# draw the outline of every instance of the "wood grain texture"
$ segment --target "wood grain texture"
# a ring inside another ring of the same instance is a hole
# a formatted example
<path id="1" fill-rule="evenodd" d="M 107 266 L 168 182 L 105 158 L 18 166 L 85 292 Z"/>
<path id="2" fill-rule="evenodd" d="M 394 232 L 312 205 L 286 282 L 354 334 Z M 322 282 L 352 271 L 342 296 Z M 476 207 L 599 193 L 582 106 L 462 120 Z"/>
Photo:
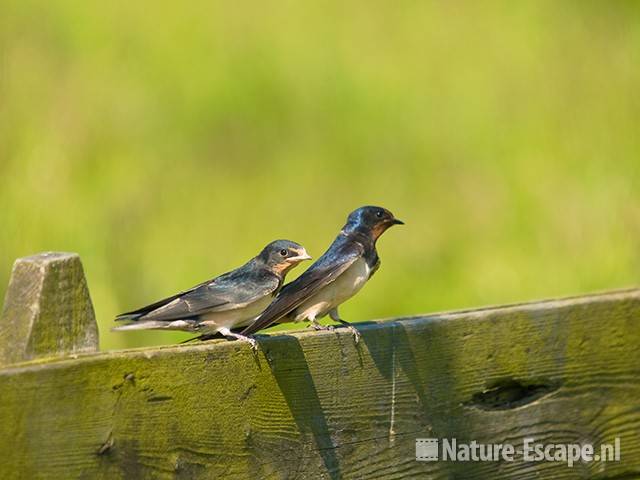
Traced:
<path id="1" fill-rule="evenodd" d="M 78 255 L 70 253 L 45 253 L 19 259 L 15 262 L 0 321 L 0 366 L 32 359 L 86 352 L 98 351 L 98 331 L 93 308 L 89 295 L 83 269 Z"/>
<path id="2" fill-rule="evenodd" d="M 201 344 L 86 355 L 74 359 L 26 364 L 0 370 L 0 478 L 138 478 L 393 479 L 408 478 L 619 479 L 640 476 L 640 289 L 585 297 L 359 324 L 363 340 L 356 346 L 349 332 L 303 332 L 261 338 L 261 351 L 255 356 L 245 343 L 217 341 Z M 622 449 L 620 462 L 579 464 L 571 468 L 562 463 L 490 462 L 416 462 L 415 439 L 431 437 L 519 444 L 527 436 L 542 442 L 609 443 L 619 436 Z"/>

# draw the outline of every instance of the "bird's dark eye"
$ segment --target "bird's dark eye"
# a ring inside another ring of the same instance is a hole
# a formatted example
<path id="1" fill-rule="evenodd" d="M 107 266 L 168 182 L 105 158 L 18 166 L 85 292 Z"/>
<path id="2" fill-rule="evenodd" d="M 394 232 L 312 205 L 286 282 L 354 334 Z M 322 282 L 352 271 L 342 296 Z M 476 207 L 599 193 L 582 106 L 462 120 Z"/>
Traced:
<path id="1" fill-rule="evenodd" d="M 289 252 L 285 249 L 281 249 L 283 250 L 280 250 L 280 254 L 282 257 L 286 257 L 288 253 Z"/>
<path id="2" fill-rule="evenodd" d="M 380 210 L 376 212 L 376 217 L 381 218 L 383 217 L 384 213 L 384 212 Z"/>

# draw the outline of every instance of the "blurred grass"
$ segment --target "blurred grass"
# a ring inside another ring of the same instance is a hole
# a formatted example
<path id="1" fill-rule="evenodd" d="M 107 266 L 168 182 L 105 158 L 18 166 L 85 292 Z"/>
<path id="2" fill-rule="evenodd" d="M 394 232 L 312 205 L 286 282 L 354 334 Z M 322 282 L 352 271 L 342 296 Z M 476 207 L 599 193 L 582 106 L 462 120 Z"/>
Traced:
<path id="1" fill-rule="evenodd" d="M 115 314 L 147 303 L 240 265 L 274 237 L 300 241 L 316 258 L 323 252 L 352 208 L 369 203 L 385 205 L 408 224 L 389 232 L 378 244 L 383 266 L 372 282 L 342 309 L 343 318 L 355 320 L 535 299 L 636 284 L 640 273 L 640 104 L 639 89 L 640 5 L 634 2 L 365 2 L 202 2 L 176 3 L 4 0 L 0 5 L 0 290 L 3 296 L 14 258 L 47 249 L 81 253 L 100 324 L 103 348 L 169 343 L 184 336 L 167 333 L 132 335 L 108 332 Z"/>

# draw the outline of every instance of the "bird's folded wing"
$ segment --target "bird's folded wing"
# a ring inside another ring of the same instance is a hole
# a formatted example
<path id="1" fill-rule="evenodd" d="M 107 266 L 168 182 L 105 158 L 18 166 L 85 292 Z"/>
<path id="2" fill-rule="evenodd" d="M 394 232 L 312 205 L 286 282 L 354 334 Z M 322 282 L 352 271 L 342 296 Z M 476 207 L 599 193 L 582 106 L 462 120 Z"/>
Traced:
<path id="1" fill-rule="evenodd" d="M 199 288 L 212 282 L 212 280 L 208 280 L 191 288 L 160 300 L 135 310 L 127 312 L 117 315 L 116 321 L 129 320 L 134 320 L 164 306 L 165 306 L 177 299 Z"/>
<path id="2" fill-rule="evenodd" d="M 315 264 L 294 281 L 284 287 L 278 296 L 256 320 L 242 331 L 242 335 L 250 335 L 260 330 L 268 327 L 281 318 L 288 314 L 324 287 L 330 284 L 350 267 L 364 252 L 364 248 L 361 244 L 354 242 L 343 243 L 337 250 L 326 254 Z"/>
<path id="3" fill-rule="evenodd" d="M 214 313 L 242 308 L 273 292 L 277 287 L 277 280 L 273 280 L 274 285 L 270 289 L 265 285 L 257 285 L 251 282 L 238 282 L 233 278 L 226 279 L 219 276 L 216 280 L 203 283 L 189 290 L 160 301 L 136 311 L 121 315 L 115 320 L 139 320 L 137 319 L 164 321 L 193 318 L 205 313 Z"/>

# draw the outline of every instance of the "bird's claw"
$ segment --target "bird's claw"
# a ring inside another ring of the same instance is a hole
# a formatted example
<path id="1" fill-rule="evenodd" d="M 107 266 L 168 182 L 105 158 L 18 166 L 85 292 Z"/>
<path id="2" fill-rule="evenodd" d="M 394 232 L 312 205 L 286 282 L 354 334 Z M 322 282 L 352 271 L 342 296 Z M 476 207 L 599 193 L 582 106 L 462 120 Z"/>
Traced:
<path id="1" fill-rule="evenodd" d="M 350 330 L 353 335 L 355 344 L 358 344 L 360 340 L 361 336 L 360 332 L 354 327 L 350 325 L 347 328 Z"/>
<path id="2" fill-rule="evenodd" d="M 311 323 L 310 325 L 314 330 L 319 331 L 333 331 L 335 328 L 332 326 L 324 326 L 318 323 Z"/>
<path id="3" fill-rule="evenodd" d="M 241 334 L 234 333 L 227 330 L 221 330 L 220 334 L 221 333 L 228 339 L 235 339 L 240 341 L 249 343 L 251 349 L 256 353 L 258 349 L 258 343 L 256 339 L 250 336 L 246 336 Z"/>
<path id="4" fill-rule="evenodd" d="M 258 350 L 258 345 L 257 341 L 253 338 L 251 338 L 247 337 L 246 340 L 249 344 L 253 352 L 257 352 Z"/>

